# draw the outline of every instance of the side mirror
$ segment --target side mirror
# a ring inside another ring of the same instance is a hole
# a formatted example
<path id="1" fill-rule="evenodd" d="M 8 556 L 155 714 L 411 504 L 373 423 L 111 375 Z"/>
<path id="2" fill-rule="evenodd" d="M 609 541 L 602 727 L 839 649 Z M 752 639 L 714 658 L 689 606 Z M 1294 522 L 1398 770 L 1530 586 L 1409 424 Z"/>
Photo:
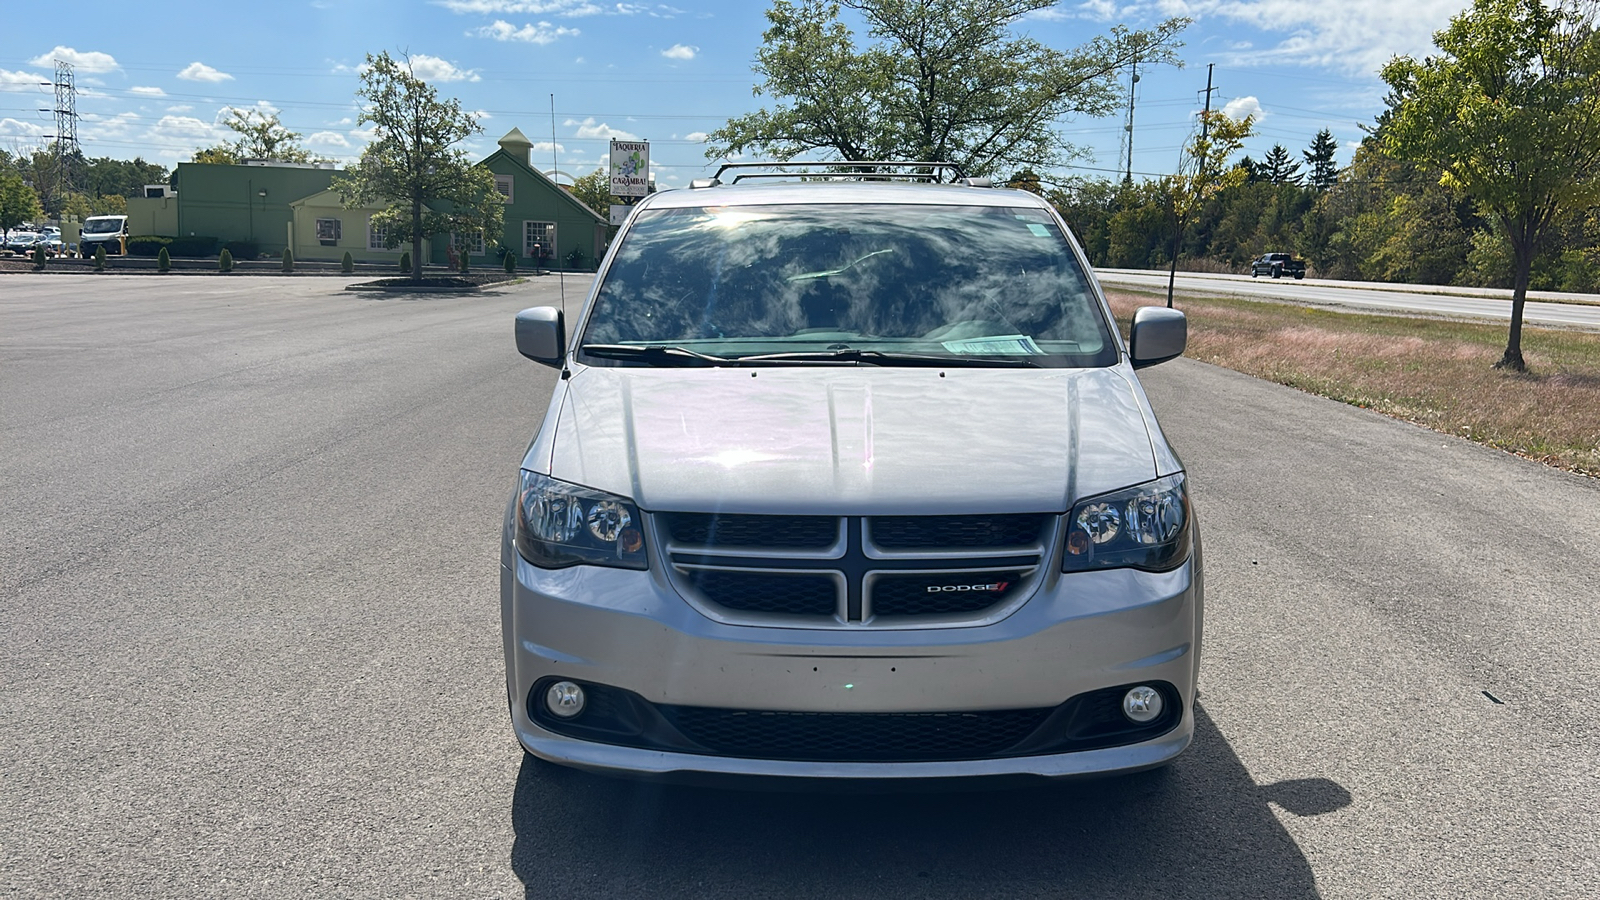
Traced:
<path id="1" fill-rule="evenodd" d="M 523 310 L 517 314 L 515 321 L 515 334 L 517 349 L 522 355 L 542 364 L 559 368 L 563 363 L 566 346 L 564 315 L 561 310 L 553 307 L 538 307 Z"/>
<path id="2" fill-rule="evenodd" d="M 1182 355 L 1186 345 L 1187 335 L 1187 323 L 1185 315 L 1181 311 L 1160 307 L 1145 307 L 1137 310 L 1130 331 L 1129 349 L 1132 366 L 1136 369 L 1158 364 Z"/>

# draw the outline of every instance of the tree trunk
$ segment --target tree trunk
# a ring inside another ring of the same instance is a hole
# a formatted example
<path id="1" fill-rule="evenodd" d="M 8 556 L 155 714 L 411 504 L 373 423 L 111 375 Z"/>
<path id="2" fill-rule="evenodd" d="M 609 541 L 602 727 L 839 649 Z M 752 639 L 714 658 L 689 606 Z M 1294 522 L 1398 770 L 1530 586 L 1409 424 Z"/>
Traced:
<path id="1" fill-rule="evenodd" d="M 1169 266 L 1169 281 L 1167 289 L 1167 308 L 1173 308 L 1176 261 L 1181 243 L 1181 237 L 1184 223 L 1182 217 L 1175 217 L 1174 229 Z"/>
<path id="2" fill-rule="evenodd" d="M 412 204 L 412 267 L 411 278 L 416 279 L 421 279 L 421 250 L 422 242 L 421 225 L 422 221 L 421 210 L 421 199 L 414 198 Z"/>
<path id="3" fill-rule="evenodd" d="M 1503 356 L 1493 367 L 1518 372 L 1527 371 L 1521 349 L 1522 324 L 1526 293 L 1530 278 L 1533 250 L 1532 242 L 1516 242 L 1513 247 L 1515 271 L 1510 328 L 1507 346 Z"/>

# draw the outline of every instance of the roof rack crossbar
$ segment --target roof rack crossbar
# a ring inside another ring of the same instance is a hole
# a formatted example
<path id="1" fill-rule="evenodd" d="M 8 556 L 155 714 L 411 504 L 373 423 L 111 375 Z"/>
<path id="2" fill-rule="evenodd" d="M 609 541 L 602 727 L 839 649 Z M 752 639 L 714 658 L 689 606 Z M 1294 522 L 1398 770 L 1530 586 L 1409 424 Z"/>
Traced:
<path id="1" fill-rule="evenodd" d="M 939 176 L 933 173 L 903 173 L 877 172 L 869 173 L 836 172 L 832 173 L 746 173 L 736 174 L 730 183 L 737 183 L 742 180 L 773 179 L 786 179 L 798 176 L 807 179 L 840 179 L 905 180 L 939 183 Z"/>
<path id="2" fill-rule="evenodd" d="M 939 183 L 944 181 L 940 173 L 949 173 L 949 182 L 958 182 L 966 177 L 961 164 L 949 162 L 876 160 L 872 161 L 837 160 L 831 161 L 747 162 L 723 163 L 712 178 L 720 183 L 724 173 L 730 170 L 759 168 L 768 169 L 830 169 L 834 171 L 819 174 L 843 177 L 904 177 L 880 169 L 923 169 L 928 171 L 915 174 L 923 180 Z M 803 173 L 780 171 L 765 176 L 741 175 L 734 179 L 756 177 L 781 178 Z"/>

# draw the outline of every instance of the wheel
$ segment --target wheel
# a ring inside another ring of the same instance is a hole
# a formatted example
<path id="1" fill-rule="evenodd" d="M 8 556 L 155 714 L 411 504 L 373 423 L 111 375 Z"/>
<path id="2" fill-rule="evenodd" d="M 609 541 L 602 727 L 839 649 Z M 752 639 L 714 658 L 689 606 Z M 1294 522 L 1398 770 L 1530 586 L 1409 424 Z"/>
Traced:
<path id="1" fill-rule="evenodd" d="M 1281 277 L 1282 272 L 1281 267 L 1274 266 L 1271 272 L 1271 278 L 1276 279 L 1282 278 Z"/>
<path id="2" fill-rule="evenodd" d="M 1297 280 L 1302 280 L 1305 276 L 1304 271 L 1295 273 L 1294 278 Z"/>
<path id="3" fill-rule="evenodd" d="M 1250 277 L 1254 278 L 1258 277 L 1258 273 L 1259 274 L 1255 268 L 1252 268 L 1250 275 Z"/>

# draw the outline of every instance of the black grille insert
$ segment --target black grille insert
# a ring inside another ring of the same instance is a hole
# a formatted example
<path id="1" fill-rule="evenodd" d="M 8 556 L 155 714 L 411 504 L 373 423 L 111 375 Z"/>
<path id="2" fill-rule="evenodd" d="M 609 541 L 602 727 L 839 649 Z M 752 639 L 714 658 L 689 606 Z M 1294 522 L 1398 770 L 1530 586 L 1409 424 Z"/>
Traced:
<path id="1" fill-rule="evenodd" d="M 838 537 L 839 519 L 827 516 L 787 516 L 687 513 L 666 513 L 661 515 L 666 530 L 674 542 L 709 547 L 753 547 L 777 549 L 816 550 L 832 547 Z"/>
<path id="2" fill-rule="evenodd" d="M 838 610 L 838 593 L 836 583 L 832 577 L 820 574 L 755 572 L 703 569 L 684 570 L 685 580 L 708 600 L 722 607 L 736 611 L 813 616 L 833 616 Z"/>
<path id="3" fill-rule="evenodd" d="M 1023 572 L 995 572 L 924 573 L 901 575 L 879 575 L 872 585 L 870 610 L 873 617 L 914 616 L 929 616 L 980 612 L 997 604 L 1017 590 L 1023 578 Z"/>
<path id="4" fill-rule="evenodd" d="M 687 738 L 717 754 L 738 757 L 808 761 L 865 761 L 884 762 L 980 759 L 1000 755 L 1035 731 L 1051 713 L 1051 709 L 1038 709 L 936 713 L 812 713 L 732 710 L 694 707 L 658 707 L 664 716 Z"/>
<path id="5" fill-rule="evenodd" d="M 892 550 L 1020 548 L 1037 545 L 1050 516 L 1043 514 L 1006 514 L 997 515 L 873 517 L 871 521 L 872 542 L 880 548 Z"/>

